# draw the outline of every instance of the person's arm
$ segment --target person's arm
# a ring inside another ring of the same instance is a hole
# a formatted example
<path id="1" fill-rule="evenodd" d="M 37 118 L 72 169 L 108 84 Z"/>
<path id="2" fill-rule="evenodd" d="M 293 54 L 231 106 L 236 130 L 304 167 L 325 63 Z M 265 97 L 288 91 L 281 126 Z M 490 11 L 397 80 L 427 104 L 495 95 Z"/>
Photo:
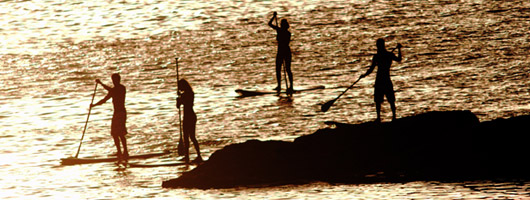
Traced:
<path id="1" fill-rule="evenodd" d="M 361 75 L 361 78 L 363 78 L 367 76 L 372 73 L 375 68 L 376 64 L 376 55 L 374 55 L 374 57 L 372 59 L 372 63 L 368 70 L 365 74 Z"/>
<path id="2" fill-rule="evenodd" d="M 96 79 L 96 83 L 97 83 L 103 86 L 106 90 L 110 92 L 112 88 L 104 84 L 98 79 Z"/>
<path id="3" fill-rule="evenodd" d="M 176 107 L 179 108 L 180 106 L 181 104 L 182 106 L 182 95 L 179 95 L 176 100 Z"/>
<path id="4" fill-rule="evenodd" d="M 268 24 L 270 27 L 276 30 L 280 29 L 279 28 L 278 26 L 273 24 L 274 19 L 277 17 L 277 13 L 275 12 L 274 11 L 273 16 L 270 20 Z"/>
<path id="5" fill-rule="evenodd" d="M 399 42 L 396 48 L 398 49 L 398 56 L 394 58 L 395 61 L 400 62 L 401 62 L 402 58 L 401 49 L 402 46 Z"/>
<path id="6" fill-rule="evenodd" d="M 96 82 L 97 84 L 101 84 L 108 92 L 108 94 L 102 99 L 96 103 L 95 104 L 91 104 L 90 107 L 92 107 L 100 105 L 104 103 L 112 97 L 111 91 L 112 91 L 110 87 L 104 84 L 98 79 L 96 79 Z"/>
<path id="7" fill-rule="evenodd" d="M 95 104 L 92 104 L 91 107 L 94 107 L 100 105 L 104 103 L 112 97 L 112 95 L 110 91 L 106 96 Z"/>

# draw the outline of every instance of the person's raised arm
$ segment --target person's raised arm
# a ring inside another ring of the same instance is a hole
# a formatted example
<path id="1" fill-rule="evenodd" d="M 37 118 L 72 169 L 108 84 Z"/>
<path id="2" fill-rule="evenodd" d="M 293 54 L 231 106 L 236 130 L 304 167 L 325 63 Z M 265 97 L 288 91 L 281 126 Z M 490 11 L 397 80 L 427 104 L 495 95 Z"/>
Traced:
<path id="1" fill-rule="evenodd" d="M 96 79 L 96 83 L 97 83 L 103 86 L 107 91 L 111 91 L 112 88 L 104 84 L 99 80 L 101 79 Z"/>
<path id="2" fill-rule="evenodd" d="M 104 84 L 98 79 L 96 79 L 96 83 L 99 84 L 101 84 L 107 91 L 108 89 L 108 94 L 101 100 L 94 104 L 91 104 L 91 107 L 97 106 L 102 104 L 104 103 L 112 97 L 111 90 L 111 89 L 113 89 L 108 86 Z"/>
<path id="3" fill-rule="evenodd" d="M 398 49 L 398 56 L 393 60 L 400 62 L 402 59 L 402 55 L 401 50 L 402 46 L 399 42 L 396 48 Z"/>
<path id="4" fill-rule="evenodd" d="M 277 13 L 275 12 L 274 11 L 273 16 L 270 20 L 268 24 L 270 27 L 276 30 L 280 29 L 279 28 L 278 26 L 273 24 L 274 19 L 277 17 Z"/>

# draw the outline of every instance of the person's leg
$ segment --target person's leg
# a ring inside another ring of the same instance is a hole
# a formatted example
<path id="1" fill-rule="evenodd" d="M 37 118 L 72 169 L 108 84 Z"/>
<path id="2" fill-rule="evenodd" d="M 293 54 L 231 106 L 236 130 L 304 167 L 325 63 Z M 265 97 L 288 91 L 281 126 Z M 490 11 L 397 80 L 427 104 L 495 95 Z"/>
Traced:
<path id="1" fill-rule="evenodd" d="M 276 57 L 276 71 L 277 87 L 275 89 L 278 93 L 281 89 L 281 72 L 283 60 L 283 58 L 279 52 Z"/>
<path id="2" fill-rule="evenodd" d="M 116 154 L 118 158 L 121 158 L 122 157 L 122 153 L 121 151 L 119 137 L 114 135 L 112 135 L 114 142 L 115 145 L 117 149 L 117 154 Z"/>
<path id="3" fill-rule="evenodd" d="M 381 110 L 381 103 L 379 102 L 375 102 L 376 106 L 377 117 L 376 122 L 379 123 L 381 122 L 380 112 Z"/>
<path id="4" fill-rule="evenodd" d="M 117 155 L 119 158 L 128 157 L 128 152 L 125 139 L 125 135 L 127 134 L 126 125 L 125 127 L 126 119 L 126 113 L 120 112 L 115 112 L 112 119 L 111 126 L 111 134 L 113 138 L 115 145 L 117 149 Z M 122 153 L 120 145 L 120 139 L 124 149 L 123 155 Z"/>
<path id="5" fill-rule="evenodd" d="M 395 120 L 396 118 L 396 114 L 395 97 L 395 93 L 392 86 L 391 86 L 388 91 L 386 95 L 388 101 L 391 107 L 392 113 L 393 117 L 392 115 L 392 120 Z"/>
<path id="6" fill-rule="evenodd" d="M 183 135 L 184 151 L 184 161 L 188 163 L 189 163 L 189 127 L 187 127 L 187 124 L 185 120 L 184 125 Z"/>
<path id="7" fill-rule="evenodd" d="M 389 101 L 391 107 L 393 118 L 392 116 L 392 120 L 393 122 L 396 118 L 396 111 L 395 102 L 393 101 Z"/>
<path id="8" fill-rule="evenodd" d="M 289 80 L 289 85 L 290 83 L 288 90 L 287 88 L 288 93 L 292 93 L 294 92 L 293 81 L 293 75 L 291 69 L 291 60 L 292 58 L 290 52 L 288 56 L 286 56 L 285 63 L 285 69 L 286 69 Z"/>
<path id="9" fill-rule="evenodd" d="M 123 146 L 123 154 L 125 158 L 128 158 L 129 156 L 128 152 L 127 143 L 125 135 L 121 135 L 120 138 L 121 142 Z"/>
<path id="10" fill-rule="evenodd" d="M 201 156 L 199 144 L 196 138 L 196 134 L 195 133 L 196 129 L 194 125 L 192 131 L 190 127 L 190 138 L 193 143 L 194 146 L 197 154 L 197 159 L 196 157 L 195 161 L 201 161 L 203 160 Z"/>

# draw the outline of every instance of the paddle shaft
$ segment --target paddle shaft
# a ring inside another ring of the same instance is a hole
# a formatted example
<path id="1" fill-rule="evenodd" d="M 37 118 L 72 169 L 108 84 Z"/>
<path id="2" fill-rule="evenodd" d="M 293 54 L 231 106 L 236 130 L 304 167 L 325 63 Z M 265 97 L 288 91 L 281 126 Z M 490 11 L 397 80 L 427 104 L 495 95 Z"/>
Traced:
<path id="1" fill-rule="evenodd" d="M 359 81 L 364 77 L 362 76 L 360 76 L 358 80 L 357 80 L 343 92 L 337 97 L 334 99 L 327 102 L 321 106 L 321 111 L 326 112 L 334 103 L 336 101 L 351 88 Z M 390 51 L 393 52 L 398 47 L 394 48 Z"/>
<path id="2" fill-rule="evenodd" d="M 180 155 L 181 151 L 182 150 L 180 150 L 183 144 L 183 140 L 182 135 L 183 133 L 182 128 L 181 111 L 180 106 L 178 105 L 178 109 L 179 127 L 179 135 L 180 133 L 178 148 L 178 152 Z M 177 100 L 180 95 L 179 90 L 179 84 L 178 84 L 180 80 L 179 77 L 179 71 L 178 62 L 178 58 L 174 58 L 176 59 L 176 64 L 177 82 Z M 176 103 L 178 104 L 178 102 Z"/>
<path id="3" fill-rule="evenodd" d="M 91 112 L 92 105 L 96 94 L 98 82 L 97 84 L 96 82 L 95 86 L 91 102 L 90 104 L 88 113 L 85 125 L 83 130 L 82 137 L 80 141 L 80 146 L 79 144 L 78 150 L 75 156 L 75 158 L 77 158 L 80 152 L 81 147 L 82 143 L 86 130 Z"/>
<path id="4" fill-rule="evenodd" d="M 350 89 L 359 81 L 362 79 L 362 76 L 360 77 L 351 85 L 337 97 L 332 101 L 335 101 L 337 100 Z"/>
<path id="5" fill-rule="evenodd" d="M 357 81 L 356 81 L 350 86 L 342 93 L 336 98 L 332 101 L 336 101 L 338 99 L 344 94 L 351 88 L 359 81 L 362 79 L 362 76 L 358 78 Z M 398 48 L 394 48 L 390 51 L 392 52 L 396 49 Z"/>

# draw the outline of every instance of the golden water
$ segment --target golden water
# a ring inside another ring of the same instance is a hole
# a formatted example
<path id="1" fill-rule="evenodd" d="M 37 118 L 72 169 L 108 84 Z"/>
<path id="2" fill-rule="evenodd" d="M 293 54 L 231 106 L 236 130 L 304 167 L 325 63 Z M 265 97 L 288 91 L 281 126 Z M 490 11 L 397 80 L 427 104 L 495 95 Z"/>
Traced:
<path id="1" fill-rule="evenodd" d="M 399 43 L 403 44 L 403 62 L 394 64 L 391 72 L 397 98 L 398 117 L 402 117 L 435 110 L 472 110 L 482 121 L 526 114 L 530 111 L 528 82 L 530 67 L 529 51 L 530 3 L 526 1 L 465 0 L 461 1 L 288 1 L 81 1 L 60 3 L 53 1 L 0 1 L 0 130 L 0 198 L 58 198 L 83 199 L 184 198 L 271 199 L 294 198 L 378 199 L 441 198 L 446 199 L 499 198 L 517 198 L 528 196 L 528 182 L 518 183 L 510 182 L 498 183 L 482 182 L 458 183 L 418 182 L 399 184 L 342 185 L 315 184 L 255 189 L 203 190 L 161 189 L 161 181 L 180 176 L 185 167 L 165 167 L 149 169 L 122 168 L 113 163 L 60 167 L 58 160 L 75 154 L 80 140 L 96 77 L 111 85 L 110 74 L 119 72 L 127 89 L 128 139 L 131 154 L 144 153 L 176 148 L 178 134 L 175 100 L 176 87 L 175 58 L 179 57 L 180 74 L 190 81 L 196 93 L 195 108 L 198 116 L 197 137 L 206 158 L 216 150 L 226 145 L 253 139 L 291 140 L 301 135 L 309 134 L 324 126 L 321 122 L 331 120 L 354 123 L 373 120 L 375 116 L 372 93 L 375 75 L 363 79 L 326 113 L 319 112 L 320 103 L 333 99 L 367 69 L 377 38 L 385 38 L 389 49 Z M 240 88 L 274 88 L 275 32 L 266 25 L 274 10 L 291 23 L 295 86 L 325 85 L 328 89 L 295 94 L 293 102 L 273 96 L 238 98 L 234 90 Z M 115 152 L 109 133 L 112 105 L 107 103 L 92 110 L 80 157 L 101 156 Z M 174 157 L 163 157 L 145 162 L 174 162 Z M 390 120 L 390 108 L 383 104 L 384 120 Z M 95 100 L 102 99 L 106 92 L 99 89 Z"/>

